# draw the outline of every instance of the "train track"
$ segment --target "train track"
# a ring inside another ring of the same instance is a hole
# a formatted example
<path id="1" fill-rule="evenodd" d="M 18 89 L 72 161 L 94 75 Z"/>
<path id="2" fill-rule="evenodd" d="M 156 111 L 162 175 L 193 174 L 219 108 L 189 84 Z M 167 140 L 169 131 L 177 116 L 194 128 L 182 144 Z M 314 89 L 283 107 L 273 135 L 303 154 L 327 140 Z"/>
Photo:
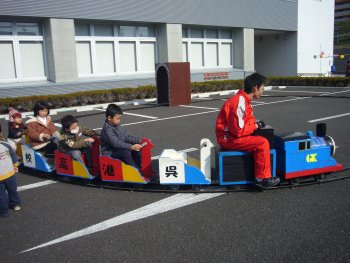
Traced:
<path id="1" fill-rule="evenodd" d="M 267 188 L 261 188 L 254 185 L 236 185 L 224 186 L 220 185 L 214 181 L 212 185 L 179 185 L 173 186 L 165 185 L 161 185 L 155 182 L 147 184 L 118 183 L 108 182 L 104 182 L 97 178 L 90 180 L 85 179 L 61 176 L 54 173 L 42 173 L 31 169 L 25 168 L 21 171 L 39 178 L 43 178 L 66 183 L 96 188 L 110 189 L 114 190 L 136 192 L 172 193 L 212 193 L 225 192 L 229 193 L 234 192 L 248 192 L 285 189 L 290 188 L 303 187 L 311 185 L 319 185 L 337 181 L 350 179 L 350 173 L 346 172 L 350 170 L 350 167 L 346 167 L 341 171 L 333 173 L 317 175 L 294 179 L 286 181 L 282 181 L 278 186 Z"/>

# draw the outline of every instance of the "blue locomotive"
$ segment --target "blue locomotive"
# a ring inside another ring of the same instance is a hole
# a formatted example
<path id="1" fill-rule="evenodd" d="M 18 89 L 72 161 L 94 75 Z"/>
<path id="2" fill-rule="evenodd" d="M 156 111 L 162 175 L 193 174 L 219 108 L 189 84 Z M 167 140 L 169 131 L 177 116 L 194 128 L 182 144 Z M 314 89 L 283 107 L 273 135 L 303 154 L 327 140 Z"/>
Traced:
<path id="1" fill-rule="evenodd" d="M 305 177 L 342 171 L 344 166 L 337 163 L 333 156 L 335 152 L 336 146 L 332 137 L 326 135 L 326 125 L 322 123 L 316 125 L 316 136 L 314 136 L 312 131 L 304 132 L 291 132 L 274 134 L 273 127 L 267 126 L 259 130 L 257 135 L 265 137 L 269 142 L 271 150 L 271 157 L 272 177 L 277 175 L 283 180 L 288 180 Z M 230 185 L 239 184 L 250 184 L 254 182 L 254 172 L 253 167 L 254 163 L 251 155 L 245 152 L 236 151 L 224 152 L 218 152 L 220 184 Z"/>
<path id="2" fill-rule="evenodd" d="M 312 130 L 305 133 L 300 132 L 286 133 L 276 135 L 274 144 L 277 154 L 277 162 L 276 166 L 278 175 L 282 176 L 286 180 L 308 176 L 335 172 L 343 170 L 343 166 L 337 163 L 333 156 L 335 152 L 336 146 L 332 137 L 326 135 L 326 125 L 321 123 L 316 126 L 316 136 L 314 136 Z"/>

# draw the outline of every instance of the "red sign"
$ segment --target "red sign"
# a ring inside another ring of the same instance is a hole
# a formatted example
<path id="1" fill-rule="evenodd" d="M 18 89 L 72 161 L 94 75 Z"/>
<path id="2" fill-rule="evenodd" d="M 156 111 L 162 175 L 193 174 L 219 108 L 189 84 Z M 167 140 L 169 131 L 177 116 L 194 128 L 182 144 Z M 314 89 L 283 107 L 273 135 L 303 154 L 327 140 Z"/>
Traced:
<path id="1" fill-rule="evenodd" d="M 224 80 L 228 79 L 229 75 L 229 73 L 227 72 L 218 72 L 214 73 L 204 73 L 203 76 L 205 81 L 216 80 Z"/>

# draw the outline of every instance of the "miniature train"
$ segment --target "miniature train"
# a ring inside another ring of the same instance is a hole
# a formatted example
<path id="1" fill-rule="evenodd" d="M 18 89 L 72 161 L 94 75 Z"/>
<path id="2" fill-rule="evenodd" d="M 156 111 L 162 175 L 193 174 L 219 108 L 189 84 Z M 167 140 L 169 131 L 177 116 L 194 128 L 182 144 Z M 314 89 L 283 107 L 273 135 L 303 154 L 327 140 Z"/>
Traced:
<path id="1" fill-rule="evenodd" d="M 200 160 L 196 160 L 187 156 L 188 154 L 171 149 L 164 150 L 159 157 L 159 173 L 155 172 L 152 167 L 151 151 L 154 146 L 149 139 L 143 139 L 141 143 L 145 146 L 141 148 L 142 166 L 139 170 L 116 159 L 100 154 L 100 141 L 96 137 L 92 147 L 92 157 L 93 161 L 92 168 L 88 169 L 85 163 L 73 160 L 71 156 L 56 150 L 54 156 L 54 160 L 46 158 L 31 148 L 29 144 L 20 145 L 18 153 L 22 154 L 22 166 L 48 173 L 56 173 L 57 175 L 90 180 L 98 179 L 104 182 L 135 184 L 144 184 L 167 185 L 171 187 L 185 185 L 200 186 L 220 185 L 245 185 L 254 184 L 254 162 L 251 154 L 241 151 L 222 151 L 207 139 L 202 139 L 200 143 Z M 336 148 L 334 140 L 326 134 L 326 124 L 317 124 L 315 137 L 312 131 L 304 132 L 294 132 L 275 134 L 270 126 L 260 129 L 258 135 L 264 136 L 269 140 L 271 151 L 272 176 L 278 176 L 285 181 L 322 174 L 337 172 L 343 170 L 343 166 L 332 157 Z M 211 164 L 213 148 L 215 148 L 216 166 L 214 171 Z"/>

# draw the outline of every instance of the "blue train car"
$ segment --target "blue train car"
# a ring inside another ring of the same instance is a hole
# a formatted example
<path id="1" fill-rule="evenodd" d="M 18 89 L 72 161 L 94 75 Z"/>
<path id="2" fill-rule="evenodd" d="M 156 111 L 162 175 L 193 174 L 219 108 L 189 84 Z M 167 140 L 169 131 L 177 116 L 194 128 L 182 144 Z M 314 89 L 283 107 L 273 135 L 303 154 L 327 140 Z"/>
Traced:
<path id="1" fill-rule="evenodd" d="M 317 131 L 318 136 L 314 136 L 312 131 L 305 132 L 293 132 L 276 134 L 274 140 L 274 144 L 277 154 L 277 161 L 276 165 L 278 175 L 287 180 L 290 179 L 314 175 L 329 173 L 343 170 L 343 166 L 337 163 L 335 159 L 331 157 L 335 152 L 335 142 L 331 137 L 324 134 L 320 135 Z"/>

